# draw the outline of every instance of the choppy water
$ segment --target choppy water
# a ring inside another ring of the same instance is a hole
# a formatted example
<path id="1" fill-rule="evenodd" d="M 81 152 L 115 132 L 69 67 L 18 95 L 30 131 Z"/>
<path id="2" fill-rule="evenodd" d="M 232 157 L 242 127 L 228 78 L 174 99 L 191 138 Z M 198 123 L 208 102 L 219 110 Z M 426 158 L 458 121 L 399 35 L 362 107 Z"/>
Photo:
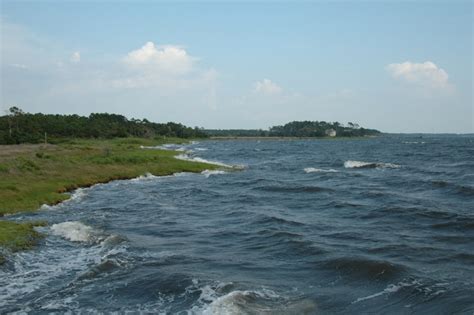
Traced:
<path id="1" fill-rule="evenodd" d="M 190 145 L 183 149 L 194 151 L 180 157 L 206 159 L 232 165 L 245 165 L 244 170 L 233 172 L 210 172 L 163 177 L 145 176 L 135 180 L 119 181 L 78 190 L 70 201 L 35 213 L 13 216 L 8 219 L 47 219 L 51 225 L 40 229 L 48 235 L 37 249 L 12 256 L 7 264 L 0 269 L 0 312 L 63 313 L 69 311 L 86 314 L 99 312 L 185 314 L 289 314 L 378 313 L 409 314 L 474 313 L 474 136 L 388 136 L 369 140 L 233 141 L 207 141 Z"/>

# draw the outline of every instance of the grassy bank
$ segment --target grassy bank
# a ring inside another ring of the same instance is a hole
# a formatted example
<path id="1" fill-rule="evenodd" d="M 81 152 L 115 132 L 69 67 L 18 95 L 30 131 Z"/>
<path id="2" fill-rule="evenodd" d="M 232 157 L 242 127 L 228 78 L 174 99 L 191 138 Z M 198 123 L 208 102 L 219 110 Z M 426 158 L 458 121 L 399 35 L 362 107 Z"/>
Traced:
<path id="1" fill-rule="evenodd" d="M 87 187 L 97 183 L 103 183 L 118 179 L 129 179 L 148 173 L 156 175 L 168 175 L 178 172 L 200 172 L 206 169 L 216 169 L 218 166 L 175 159 L 176 152 L 172 151 L 140 149 L 140 146 L 152 146 L 168 143 L 184 142 L 182 139 L 153 140 L 132 138 L 106 140 L 67 140 L 55 145 L 14 145 L 0 146 L 0 217 L 9 214 L 25 211 L 35 211 L 43 204 L 53 205 L 69 198 L 68 192 L 80 187 Z M 27 223 L 19 224 L 0 219 L 0 246 L 21 249 L 30 247 L 38 236 L 34 231 L 32 225 Z"/>

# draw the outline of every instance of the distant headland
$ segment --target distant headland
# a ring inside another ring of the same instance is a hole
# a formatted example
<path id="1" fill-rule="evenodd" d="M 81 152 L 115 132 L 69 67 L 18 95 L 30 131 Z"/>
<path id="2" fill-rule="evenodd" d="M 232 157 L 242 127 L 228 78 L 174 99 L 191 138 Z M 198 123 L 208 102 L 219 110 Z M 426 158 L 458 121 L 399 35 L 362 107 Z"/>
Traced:
<path id="1" fill-rule="evenodd" d="M 268 130 L 258 129 L 206 129 L 196 127 L 192 128 L 176 122 L 159 123 L 151 122 L 146 119 L 129 119 L 122 115 L 105 113 L 93 113 L 88 116 L 33 113 L 27 113 L 16 107 L 11 107 L 7 115 L 0 116 L 0 144 L 40 143 L 47 142 L 52 143 L 67 138 L 103 139 L 132 137 L 153 139 L 152 138 L 172 137 L 186 139 L 195 138 L 237 138 L 272 138 L 276 137 L 285 138 L 355 137 L 374 136 L 381 134 L 379 130 L 363 128 L 356 123 L 349 122 L 345 125 L 338 122 L 312 121 L 293 121 L 281 126 L 272 126 Z"/>
<path id="2" fill-rule="evenodd" d="M 254 137 L 263 138 L 272 138 L 276 137 L 283 138 L 305 138 L 338 137 L 354 137 L 375 136 L 381 134 L 379 130 L 363 128 L 356 123 L 349 122 L 345 125 L 338 122 L 312 121 L 293 121 L 281 126 L 282 125 L 270 127 L 268 130 L 256 129 L 211 129 L 203 130 L 206 134 L 212 137 L 237 137 L 250 138 Z"/>

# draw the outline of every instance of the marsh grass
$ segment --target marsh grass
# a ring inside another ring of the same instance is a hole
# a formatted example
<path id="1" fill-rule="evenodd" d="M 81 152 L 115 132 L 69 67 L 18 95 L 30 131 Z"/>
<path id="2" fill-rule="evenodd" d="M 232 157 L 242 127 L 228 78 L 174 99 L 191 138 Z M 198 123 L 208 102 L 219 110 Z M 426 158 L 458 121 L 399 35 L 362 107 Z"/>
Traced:
<path id="1" fill-rule="evenodd" d="M 22 151 L 15 150 L 10 154 L 4 152 L 0 157 L 0 216 L 23 211 L 30 211 L 38 209 L 42 204 L 52 205 L 67 199 L 68 195 L 64 193 L 80 187 L 87 187 L 97 183 L 104 183 L 112 180 L 133 178 L 148 173 L 155 175 L 168 175 L 178 172 L 200 172 L 206 169 L 216 169 L 216 165 L 179 160 L 173 157 L 179 153 L 172 151 L 141 149 L 140 146 L 151 146 L 166 143 L 184 142 L 182 139 L 151 140 L 147 139 L 125 138 L 124 139 L 96 140 L 70 139 L 54 146 L 31 146 Z M 0 150 L 8 150 L 8 146 L 0 146 Z"/>
<path id="2" fill-rule="evenodd" d="M 145 139 L 125 138 L 123 139 L 101 140 L 65 139 L 56 145 L 0 146 L 0 217 L 5 215 L 25 211 L 33 211 L 39 209 L 43 204 L 54 205 L 69 198 L 69 192 L 80 187 L 86 187 L 99 183 L 105 183 L 113 180 L 134 178 L 149 172 L 155 176 L 168 175 L 179 172 L 200 172 L 206 169 L 216 169 L 221 167 L 215 165 L 179 160 L 173 157 L 179 153 L 174 151 L 142 149 L 139 146 L 152 146 L 168 143 L 183 143 L 183 139 L 163 139 L 153 140 Z M 34 230 L 35 223 L 18 223 L 0 219 L 0 247 L 6 248 L 11 251 L 21 250 L 31 248 L 42 235 Z M 0 263 L 5 259 L 0 256 Z"/>
<path id="3" fill-rule="evenodd" d="M 35 230 L 34 227 L 39 226 L 44 226 L 48 224 L 43 221 L 38 221 L 18 223 L 17 222 L 7 221 L 0 220 L 0 249 L 2 248 L 5 250 L 0 252 L 0 265 L 6 262 L 6 257 L 3 255 L 8 252 L 13 252 L 30 249 L 37 244 L 43 235 Z"/>

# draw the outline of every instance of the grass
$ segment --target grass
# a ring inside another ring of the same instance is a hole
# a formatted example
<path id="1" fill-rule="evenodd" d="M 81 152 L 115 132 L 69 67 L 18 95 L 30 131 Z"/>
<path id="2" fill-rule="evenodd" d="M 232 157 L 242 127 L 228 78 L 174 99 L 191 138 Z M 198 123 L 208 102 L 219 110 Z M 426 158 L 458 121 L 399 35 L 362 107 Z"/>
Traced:
<path id="1" fill-rule="evenodd" d="M 155 175 L 168 175 L 178 172 L 200 172 L 206 169 L 215 169 L 221 167 L 210 164 L 179 160 L 173 157 L 179 153 L 172 151 L 141 149 L 140 146 L 152 146 L 168 143 L 183 143 L 184 139 L 160 139 L 156 140 L 131 138 L 100 140 L 66 139 L 58 141 L 56 145 L 34 145 L 0 146 L 0 217 L 10 214 L 27 211 L 35 211 L 43 204 L 53 205 L 69 198 L 68 192 L 80 187 L 87 187 L 97 183 L 104 183 L 112 180 L 133 178 L 148 173 Z M 34 245 L 35 240 L 41 236 L 33 230 L 31 223 L 16 223 L 0 219 L 0 246 L 14 250 L 27 249 Z"/>
<path id="2" fill-rule="evenodd" d="M 8 250 L 15 251 L 28 249 L 34 246 L 39 239 L 41 238 L 41 234 L 34 230 L 34 226 L 45 226 L 47 222 L 40 221 L 26 222 L 22 223 L 18 223 L 10 221 L 0 221 L 0 246 L 7 248 Z"/>
<path id="3" fill-rule="evenodd" d="M 43 204 L 52 205 L 67 199 L 68 195 L 64 193 L 80 187 L 87 187 L 97 183 L 102 183 L 118 179 L 129 179 L 148 173 L 155 175 L 168 175 L 178 172 L 200 172 L 206 169 L 216 169 L 216 165 L 179 160 L 173 157 L 179 153 L 172 151 L 140 149 L 140 146 L 146 146 L 159 145 L 165 143 L 183 141 L 182 139 L 153 140 L 129 138 L 106 140 L 69 140 L 56 145 L 40 146 L 28 146 L 23 151 L 16 146 L 0 146 L 0 150 L 4 150 L 0 156 L 0 216 L 25 211 L 32 211 L 37 209 Z M 11 154 L 8 153 L 9 147 L 15 147 Z"/>
<path id="4" fill-rule="evenodd" d="M 6 221 L 0 220 L 0 248 L 2 247 L 11 252 L 15 252 L 21 250 L 26 250 L 31 248 L 36 245 L 43 236 L 42 234 L 34 230 L 34 226 L 45 226 L 47 222 L 39 221 L 19 223 L 10 221 Z M 0 266 L 7 260 L 0 251 Z"/>

